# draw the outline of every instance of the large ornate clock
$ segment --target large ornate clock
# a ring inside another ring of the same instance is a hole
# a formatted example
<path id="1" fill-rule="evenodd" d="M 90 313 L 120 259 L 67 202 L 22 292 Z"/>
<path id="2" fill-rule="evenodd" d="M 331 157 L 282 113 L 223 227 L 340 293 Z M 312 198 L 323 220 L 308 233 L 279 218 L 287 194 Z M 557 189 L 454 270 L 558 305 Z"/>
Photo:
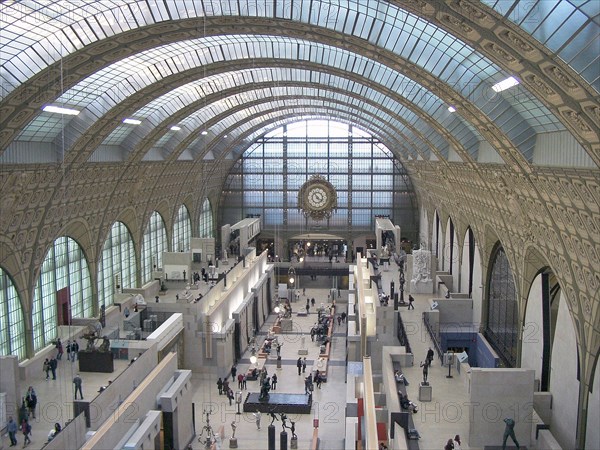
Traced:
<path id="1" fill-rule="evenodd" d="M 298 198 L 298 206 L 305 216 L 312 218 L 314 220 L 319 221 L 330 217 L 334 209 L 337 209 L 337 195 L 335 189 L 332 184 L 320 175 L 313 175 L 310 179 L 303 184 L 299 191 Z"/>

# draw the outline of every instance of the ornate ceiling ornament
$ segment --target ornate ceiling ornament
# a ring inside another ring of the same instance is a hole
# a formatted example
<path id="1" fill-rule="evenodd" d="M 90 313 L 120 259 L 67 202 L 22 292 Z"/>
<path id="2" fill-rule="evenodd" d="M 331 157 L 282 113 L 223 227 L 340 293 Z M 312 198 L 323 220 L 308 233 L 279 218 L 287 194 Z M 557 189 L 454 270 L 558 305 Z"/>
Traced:
<path id="1" fill-rule="evenodd" d="M 305 216 L 311 218 L 317 222 L 330 217 L 332 213 L 337 207 L 337 194 L 333 185 L 320 175 L 312 175 L 310 179 L 305 182 L 300 189 L 298 195 L 298 209 L 302 211 Z"/>

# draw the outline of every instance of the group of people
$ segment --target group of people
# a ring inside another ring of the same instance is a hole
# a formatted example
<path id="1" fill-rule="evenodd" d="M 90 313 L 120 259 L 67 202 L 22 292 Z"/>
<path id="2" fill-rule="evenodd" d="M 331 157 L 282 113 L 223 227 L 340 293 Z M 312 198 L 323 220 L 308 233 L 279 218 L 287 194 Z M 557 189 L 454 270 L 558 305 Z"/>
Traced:
<path id="1" fill-rule="evenodd" d="M 450 438 L 447 442 L 444 448 L 444 450 L 460 450 L 461 448 L 461 440 L 459 434 L 455 435 L 454 439 Z"/>
<path id="2" fill-rule="evenodd" d="M 16 446 L 18 442 L 17 437 L 18 430 L 22 432 L 24 438 L 24 442 L 23 447 L 31 443 L 31 438 L 30 438 L 32 430 L 27 418 L 23 417 L 19 426 L 12 416 L 9 416 L 8 424 L 7 425 L 7 429 L 10 441 L 11 442 L 10 447 Z"/>

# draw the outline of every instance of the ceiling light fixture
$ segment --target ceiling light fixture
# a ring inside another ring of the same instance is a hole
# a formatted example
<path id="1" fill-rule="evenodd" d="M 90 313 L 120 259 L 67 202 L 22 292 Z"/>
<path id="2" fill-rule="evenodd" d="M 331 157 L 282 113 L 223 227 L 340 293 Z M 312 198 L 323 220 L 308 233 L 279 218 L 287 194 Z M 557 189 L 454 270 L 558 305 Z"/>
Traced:
<path id="1" fill-rule="evenodd" d="M 173 131 L 177 131 L 181 130 L 181 127 L 177 126 L 173 126 L 169 129 Z"/>
<path id="2" fill-rule="evenodd" d="M 140 120 L 129 118 L 125 118 L 124 120 L 123 118 L 123 123 L 128 124 L 134 125 L 138 125 L 142 123 Z"/>
<path id="3" fill-rule="evenodd" d="M 204 129 L 201 133 L 201 135 L 206 135 L 209 133 L 205 130 Z"/>
<path id="4" fill-rule="evenodd" d="M 47 105 L 42 108 L 43 111 L 51 113 L 56 113 L 66 115 L 71 115 L 75 116 L 79 114 L 80 112 L 79 110 L 50 105 Z"/>
<path id="5" fill-rule="evenodd" d="M 492 89 L 496 92 L 501 92 L 511 87 L 515 86 L 519 84 L 518 80 L 511 76 L 511 77 L 499 82 L 492 86 Z"/>
<path id="6" fill-rule="evenodd" d="M 448 111 L 452 113 L 456 111 L 456 108 L 453 106 L 449 106 L 448 109 Z"/>

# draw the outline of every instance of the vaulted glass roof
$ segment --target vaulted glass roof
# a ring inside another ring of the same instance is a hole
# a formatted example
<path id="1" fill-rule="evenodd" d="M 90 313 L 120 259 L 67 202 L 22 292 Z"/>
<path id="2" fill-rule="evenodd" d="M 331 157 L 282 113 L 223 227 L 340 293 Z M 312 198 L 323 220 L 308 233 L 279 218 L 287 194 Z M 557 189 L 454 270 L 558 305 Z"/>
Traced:
<path id="1" fill-rule="evenodd" d="M 340 114 L 371 123 L 376 115 L 386 120 L 380 139 L 392 129 L 399 134 L 409 154 L 430 157 L 431 151 L 446 159 L 453 147 L 464 160 L 476 159 L 487 121 L 503 133 L 502 142 L 517 149 L 526 161 L 532 162 L 538 133 L 565 131 L 565 118 L 553 114 L 542 100 L 543 95 L 522 84 L 502 93 L 493 93 L 491 86 L 513 74 L 454 33 L 426 18 L 439 4 L 423 2 L 424 17 L 403 8 L 397 0 L 349 0 L 341 3 L 327 0 L 276 2 L 269 0 L 208 0 L 189 2 L 170 0 L 83 0 L 77 1 L 5 1 L 0 6 L 0 76 L 2 103 L 31 79 L 37 87 L 44 78 L 60 80 L 62 88 L 52 103 L 80 110 L 80 116 L 57 116 L 38 110 L 0 151 L 0 162 L 18 162 L 21 150 L 29 143 L 44 143 L 46 151 L 64 154 L 88 133 L 94 133 L 99 149 L 87 149 L 90 161 L 122 160 L 131 157 L 158 159 L 200 154 L 190 149 L 227 131 L 232 136 L 244 135 L 243 129 L 235 131 L 235 125 L 259 120 L 277 120 L 273 111 L 300 106 L 277 98 L 303 97 L 303 105 L 331 106 Z M 559 56 L 598 91 L 599 75 L 599 1 L 562 1 L 486 0 L 474 8 L 491 7 Z M 127 116 L 143 121 L 139 127 L 120 123 Z M 94 70 L 70 69 L 93 59 Z M 200 138 L 199 131 L 212 119 L 211 133 Z M 175 124 L 182 128 L 176 132 L 169 129 Z M 225 19 L 237 18 L 233 27 Z M 449 105 L 457 108 L 455 113 L 448 112 Z"/>

